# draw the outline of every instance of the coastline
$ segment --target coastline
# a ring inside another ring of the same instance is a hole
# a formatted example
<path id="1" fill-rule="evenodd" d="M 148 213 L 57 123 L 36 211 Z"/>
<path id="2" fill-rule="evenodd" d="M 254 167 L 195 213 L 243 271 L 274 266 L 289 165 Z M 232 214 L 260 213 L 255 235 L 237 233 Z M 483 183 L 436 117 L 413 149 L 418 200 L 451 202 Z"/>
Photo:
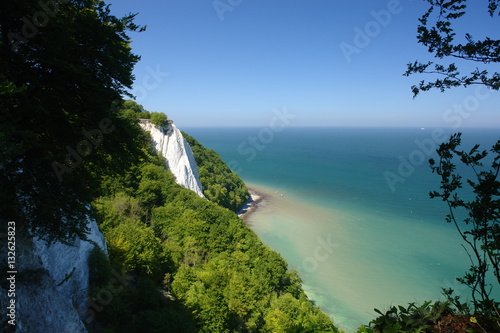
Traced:
<path id="1" fill-rule="evenodd" d="M 237 213 L 238 217 L 242 218 L 247 225 L 251 226 L 250 218 L 254 216 L 252 215 L 259 209 L 267 207 L 269 203 L 273 202 L 273 206 L 279 203 L 283 203 L 282 199 L 288 198 L 288 195 L 281 191 L 274 188 L 266 187 L 260 184 L 250 183 L 245 183 L 248 189 L 250 197 L 244 205 L 242 209 Z"/>

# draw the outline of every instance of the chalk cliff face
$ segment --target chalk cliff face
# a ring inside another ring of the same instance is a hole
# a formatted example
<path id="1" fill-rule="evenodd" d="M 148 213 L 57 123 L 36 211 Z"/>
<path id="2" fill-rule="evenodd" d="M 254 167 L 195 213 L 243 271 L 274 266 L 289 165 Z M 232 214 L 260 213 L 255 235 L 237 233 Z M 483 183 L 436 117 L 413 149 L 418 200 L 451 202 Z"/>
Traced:
<path id="1" fill-rule="evenodd" d="M 35 238 L 33 242 L 37 253 L 41 260 L 43 265 L 49 272 L 56 283 L 64 281 L 67 276 L 71 277 L 57 288 L 63 295 L 71 296 L 72 302 L 83 307 L 87 301 L 84 291 L 88 288 L 89 271 L 87 262 L 89 257 L 90 251 L 94 248 L 94 244 L 98 246 L 107 254 L 107 249 L 104 235 L 100 231 L 95 220 L 89 220 L 88 224 L 89 228 L 88 241 L 84 241 L 80 239 L 75 240 L 74 246 L 70 246 L 60 243 L 52 244 L 49 248 L 44 241 Z"/>
<path id="2" fill-rule="evenodd" d="M 80 333 L 87 332 L 81 319 L 87 308 L 87 296 L 89 272 L 87 260 L 94 244 L 98 246 L 107 254 L 105 239 L 94 220 L 89 220 L 89 242 L 78 239 L 70 246 L 60 243 L 55 243 L 48 247 L 42 240 L 28 236 L 19 235 L 16 239 L 16 260 L 17 266 L 16 287 L 16 332 L 58 332 L 65 333 L 73 332 Z M 1 291 L 0 303 L 3 309 L 6 301 L 6 293 Z"/>
<path id="3" fill-rule="evenodd" d="M 141 119 L 140 126 L 151 134 L 152 142 L 156 151 L 160 152 L 165 159 L 168 167 L 174 175 L 178 184 L 195 192 L 201 197 L 204 197 L 196 163 L 191 149 L 189 145 L 178 128 L 170 121 L 163 127 L 155 125 L 147 119 Z"/>

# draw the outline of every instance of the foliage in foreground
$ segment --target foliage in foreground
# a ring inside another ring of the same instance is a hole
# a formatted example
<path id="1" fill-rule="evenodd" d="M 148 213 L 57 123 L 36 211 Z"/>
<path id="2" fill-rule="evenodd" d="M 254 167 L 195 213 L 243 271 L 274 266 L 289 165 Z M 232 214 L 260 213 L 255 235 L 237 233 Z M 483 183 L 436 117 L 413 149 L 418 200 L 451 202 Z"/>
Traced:
<path id="1" fill-rule="evenodd" d="M 102 326 L 108 332 L 314 332 L 337 332 L 330 319 L 307 299 L 301 287 L 301 282 L 297 274 L 287 269 L 286 263 L 279 254 L 265 246 L 251 230 L 232 212 L 176 184 L 173 175 L 166 169 L 162 159 L 150 150 L 147 135 L 143 135 L 142 147 L 148 157 L 132 167 L 123 176 L 102 175 L 101 191 L 103 195 L 92 203 L 95 214 L 107 241 L 112 271 L 126 274 L 129 285 L 113 295 L 112 301 L 96 314 L 96 320 L 90 323 L 89 330 Z M 107 284 L 104 278 L 95 277 L 93 287 L 95 300 Z M 106 272 L 105 268 L 93 269 L 98 272 Z M 121 318 L 129 318 L 125 323 Z"/>
<path id="2" fill-rule="evenodd" d="M 485 316 L 481 314 L 471 314 L 464 308 L 465 304 L 461 304 L 458 308 L 449 301 L 427 301 L 420 305 L 415 303 L 411 303 L 406 307 L 400 305 L 391 307 L 384 312 L 378 309 L 374 310 L 380 315 L 367 325 L 359 327 L 356 333 L 398 333 L 402 332 L 415 333 L 425 332 L 434 333 L 479 332 L 486 333 L 499 331 L 500 327 L 497 321 L 497 318 Z"/>
<path id="3" fill-rule="evenodd" d="M 474 308 L 475 316 L 470 318 L 470 323 L 477 325 L 457 327 L 457 331 L 469 331 L 487 332 L 500 331 L 500 317 L 499 304 L 491 296 L 492 289 L 500 284 L 499 262 L 500 258 L 500 183 L 497 179 L 500 171 L 500 140 L 491 149 L 492 157 L 485 151 L 479 151 L 479 145 L 474 146 L 470 151 L 458 150 L 461 143 L 461 133 L 452 136 L 449 141 L 441 144 L 438 150 L 439 161 L 430 160 L 432 170 L 441 177 L 441 190 L 430 192 L 431 198 L 440 198 L 448 205 L 449 211 L 445 221 L 453 224 L 464 242 L 464 248 L 470 260 L 470 270 L 458 281 L 470 288 L 472 299 L 471 303 L 461 303 L 458 297 L 453 295 L 453 289 L 442 290 L 448 301 L 460 312 L 455 318 L 461 315 L 470 315 L 469 304 Z M 499 32 L 494 29 L 488 32 L 488 36 L 477 39 L 470 33 L 455 25 L 466 15 L 468 5 L 482 6 L 483 13 L 487 13 L 491 21 L 500 17 L 500 0 L 475 1 L 467 0 L 445 0 L 441 1 L 425 0 L 431 5 L 426 13 L 420 18 L 417 33 L 418 42 L 427 47 L 428 52 L 440 61 L 444 59 L 449 63 L 420 62 L 416 61 L 408 64 L 405 75 L 426 74 L 439 77 L 432 82 L 420 81 L 418 85 L 411 86 L 415 98 L 422 91 L 438 89 L 442 92 L 450 88 L 477 85 L 498 91 L 500 87 L 500 75 L 495 67 L 490 65 L 500 62 L 500 40 L 494 34 Z M 467 182 L 469 193 L 463 188 L 462 175 L 457 170 L 458 160 L 473 173 Z M 485 329 L 480 322 L 480 318 L 485 318 L 493 323 L 490 328 Z M 377 319 L 399 317 L 393 311 L 382 316 Z M 494 278 L 492 282 L 487 281 L 488 274 L 491 270 Z M 482 164 L 486 161 L 492 165 L 489 169 Z M 463 75 L 463 69 L 470 72 Z M 475 64 L 471 68 L 467 63 Z"/>
<path id="4" fill-rule="evenodd" d="M 459 149 L 461 142 L 461 132 L 452 136 L 449 141 L 441 144 L 438 150 L 439 161 L 429 160 L 433 171 L 441 177 L 441 184 L 440 191 L 434 191 L 430 193 L 431 198 L 440 198 L 447 204 L 449 211 L 445 221 L 453 224 L 465 243 L 464 247 L 470 259 L 470 268 L 464 277 L 458 279 L 458 281 L 470 288 L 474 309 L 484 314 L 500 317 L 498 310 L 498 303 L 493 300 L 491 296 L 492 291 L 500 286 L 500 183 L 497 179 L 500 171 L 500 139 L 490 150 L 493 156 L 489 156 L 487 150 L 480 151 L 477 144 L 468 151 Z M 468 186 L 464 187 L 461 175 L 457 171 L 457 159 L 472 171 L 473 176 L 465 182 Z M 492 282 L 488 281 L 488 274 L 492 270 L 494 278 Z M 483 164 L 489 157 L 491 166 L 487 167 Z M 473 200 L 466 200 L 469 190 Z"/>
<path id="5" fill-rule="evenodd" d="M 133 23 L 135 15 L 130 14 L 122 18 L 113 16 L 105 2 L 98 0 L 72 0 L 55 2 L 49 5 L 50 1 L 25 0 L 21 1 L 0 1 L 0 202 L 0 222 L 15 220 L 18 228 L 30 229 L 32 233 L 51 241 L 72 241 L 75 236 L 85 237 L 88 203 L 96 194 L 91 190 L 96 187 L 95 169 L 119 172 L 121 166 L 128 165 L 139 155 L 126 136 L 127 125 L 118 120 L 115 106 L 133 83 L 132 69 L 140 57 L 132 53 L 128 33 L 144 30 Z M 58 13 L 49 16 L 41 10 L 47 6 Z"/>
<path id="6" fill-rule="evenodd" d="M 363 326 L 358 329 L 358 333 L 400 332 L 500 332 L 500 306 L 491 296 L 492 290 L 500 284 L 499 262 L 500 258 L 500 182 L 498 178 L 500 171 L 500 140 L 488 151 L 481 151 L 478 144 L 467 151 L 460 149 L 461 141 L 461 133 L 451 135 L 449 142 L 442 143 L 437 151 L 439 161 L 430 160 L 432 170 L 441 177 L 441 186 L 439 191 L 430 192 L 431 198 L 440 198 L 447 204 L 449 211 L 445 221 L 453 224 L 464 242 L 464 248 L 470 260 L 470 268 L 464 277 L 456 279 L 471 290 L 472 302 L 462 302 L 452 289 L 442 289 L 447 302 L 426 302 L 420 306 L 410 302 L 409 307 L 393 306 L 385 312 L 375 309 L 379 316 L 367 326 Z M 469 169 L 472 176 L 466 182 L 462 182 L 462 174 L 457 172 L 459 162 Z M 492 281 L 487 279 L 492 275 Z"/>
<path id="7" fill-rule="evenodd" d="M 478 1 L 474 0 L 427 0 L 430 4 L 428 11 L 421 17 L 417 35 L 418 42 L 427 47 L 428 52 L 440 61 L 444 58 L 454 62 L 436 63 L 430 61 L 422 63 L 417 61 L 408 64 L 405 76 L 416 74 L 429 74 L 438 78 L 433 81 L 427 82 L 423 80 L 411 87 L 415 98 L 421 91 L 435 89 L 444 90 L 455 87 L 467 87 L 473 85 L 483 85 L 497 92 L 500 88 L 500 74 L 495 67 L 481 66 L 500 62 L 500 39 L 493 33 L 499 33 L 497 29 L 488 30 L 489 36 L 477 40 L 471 33 L 463 33 L 461 28 L 457 28 L 453 25 L 467 14 L 466 10 L 468 5 L 482 6 L 483 12 L 487 12 L 490 20 L 498 19 L 500 15 L 499 0 Z M 471 71 L 464 74 L 463 69 Z M 467 62 L 472 63 L 474 66 L 468 66 Z M 489 20 L 485 16 L 483 20 Z"/>

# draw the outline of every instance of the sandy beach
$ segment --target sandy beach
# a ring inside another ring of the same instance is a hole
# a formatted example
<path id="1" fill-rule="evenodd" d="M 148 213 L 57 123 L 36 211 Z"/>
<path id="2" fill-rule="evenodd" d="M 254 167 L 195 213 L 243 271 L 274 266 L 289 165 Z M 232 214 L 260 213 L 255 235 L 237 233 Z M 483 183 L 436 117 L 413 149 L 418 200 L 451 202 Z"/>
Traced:
<path id="1" fill-rule="evenodd" d="M 249 193 L 251 197 L 247 201 L 243 207 L 238 213 L 239 218 L 240 216 L 248 225 L 251 216 L 259 207 L 262 208 L 266 207 L 271 201 L 274 205 L 279 202 L 283 199 L 285 199 L 286 195 L 278 190 L 265 187 L 261 185 L 252 184 L 246 183 Z"/>
<path id="2" fill-rule="evenodd" d="M 248 218 L 258 207 L 262 202 L 266 200 L 267 196 L 267 195 L 251 187 L 248 187 L 248 192 L 249 190 L 250 197 L 242 208 L 238 213 L 238 217 L 242 218 L 247 224 Z"/>

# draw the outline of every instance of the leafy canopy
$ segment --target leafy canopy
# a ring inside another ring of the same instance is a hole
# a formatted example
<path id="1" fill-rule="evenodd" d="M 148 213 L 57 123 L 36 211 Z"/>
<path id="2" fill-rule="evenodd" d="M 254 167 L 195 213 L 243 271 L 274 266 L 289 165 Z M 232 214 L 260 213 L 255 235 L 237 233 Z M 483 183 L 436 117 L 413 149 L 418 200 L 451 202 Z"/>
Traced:
<path id="1" fill-rule="evenodd" d="M 249 198 L 248 188 L 235 172 L 231 170 L 218 154 L 214 151 L 206 148 L 193 138 L 185 133 L 182 134 L 192 149 L 199 171 L 199 175 L 204 194 L 208 199 L 218 204 L 235 212 L 238 212 Z"/>
<path id="2" fill-rule="evenodd" d="M 168 122 L 168 120 L 167 116 L 163 113 L 157 112 L 155 112 L 151 114 L 151 118 L 150 118 L 152 123 L 161 127 L 165 126 Z"/>
<path id="3" fill-rule="evenodd" d="M 448 142 L 441 144 L 438 150 L 439 161 L 429 160 L 433 171 L 441 177 L 441 184 L 440 191 L 434 191 L 430 193 L 431 198 L 440 198 L 447 204 L 449 211 L 445 221 L 453 224 L 466 245 L 465 249 L 472 265 L 464 277 L 457 280 L 470 288 L 475 310 L 490 315 L 498 315 L 498 305 L 491 297 L 492 290 L 500 285 L 500 182 L 498 178 L 500 170 L 500 139 L 489 152 L 480 150 L 477 144 L 468 151 L 459 149 L 461 142 L 461 133 L 452 136 Z M 474 177 L 466 181 L 467 187 L 462 180 L 462 176 L 456 171 L 456 160 L 461 161 L 466 167 L 470 168 Z M 487 161 L 488 153 L 493 155 L 489 169 L 483 163 Z M 490 269 L 493 273 L 495 281 L 490 282 L 487 277 Z M 465 189 L 470 190 L 472 200 L 466 200 Z M 452 296 L 454 290 L 445 290 L 445 295 Z M 465 212 L 465 218 L 461 217 Z"/>
<path id="4" fill-rule="evenodd" d="M 442 59 L 450 58 L 458 62 L 440 63 L 415 61 L 409 64 L 405 76 L 422 73 L 438 76 L 434 81 L 428 82 L 423 80 L 417 85 L 411 86 L 415 98 L 421 91 L 427 91 L 431 89 L 438 89 L 442 91 L 451 87 L 468 86 L 478 84 L 484 85 L 491 89 L 500 90 L 500 73 L 495 70 L 491 70 L 486 67 L 480 68 L 481 64 L 486 65 L 500 62 L 500 40 L 496 37 L 486 37 L 482 39 L 476 39 L 469 33 L 465 33 L 463 37 L 457 35 L 453 24 L 465 16 L 467 7 L 472 1 L 462 0 L 427 0 L 431 5 L 429 9 L 419 20 L 417 36 L 418 42 L 427 47 L 429 53 L 433 54 L 435 58 Z M 500 14 L 499 7 L 500 0 L 480 1 L 492 20 L 497 19 Z M 473 63 L 475 67 L 467 74 L 463 74 L 459 67 L 466 67 L 466 62 Z M 490 31 L 491 35 L 499 31 Z"/>
<path id="5" fill-rule="evenodd" d="M 447 204 L 450 213 L 446 216 L 446 222 L 453 224 L 464 243 L 463 247 L 470 261 L 470 269 L 458 281 L 470 288 L 472 299 L 473 311 L 478 316 L 472 316 L 469 302 L 462 303 L 459 296 L 455 295 L 453 289 L 442 289 L 447 302 L 426 302 L 421 307 L 411 303 L 409 307 L 392 307 L 385 313 L 375 309 L 380 316 L 372 321 L 369 326 L 361 326 L 357 332 L 400 332 L 445 331 L 471 331 L 496 332 L 500 330 L 500 313 L 499 304 L 490 296 L 494 287 L 498 288 L 500 281 L 499 263 L 500 259 L 500 182 L 498 178 L 500 171 L 500 141 L 493 145 L 490 151 L 480 150 L 477 144 L 469 150 L 461 150 L 461 132 L 451 136 L 448 142 L 442 143 L 437 151 L 439 159 L 429 161 L 433 172 L 437 173 L 441 179 L 440 190 L 430 192 L 430 198 L 439 198 Z M 415 97 L 421 92 L 436 88 L 443 92 L 448 88 L 474 85 L 483 85 L 493 90 L 500 90 L 500 74 L 496 71 L 490 71 L 487 65 L 500 62 L 500 40 L 489 37 L 477 41 L 470 33 L 465 33 L 463 40 L 459 40 L 452 24 L 466 15 L 467 4 L 476 3 L 480 1 L 454 0 L 427 0 L 431 5 L 429 9 L 420 19 L 417 38 L 436 58 L 460 61 L 458 65 L 454 62 L 446 64 L 422 63 L 418 61 L 408 64 L 407 76 L 414 74 L 429 74 L 441 77 L 432 82 L 423 81 L 411 87 Z M 481 1 L 491 19 L 497 19 L 499 14 L 499 0 Z M 467 62 L 477 65 L 483 65 L 484 68 L 475 67 L 469 74 L 461 74 L 459 67 L 466 67 Z M 464 182 L 462 176 L 466 171 L 463 166 L 473 175 Z"/>
<path id="6" fill-rule="evenodd" d="M 15 220 L 20 228 L 30 228 L 34 234 L 53 240 L 69 241 L 76 236 L 85 237 L 88 204 L 94 195 L 98 173 L 107 169 L 120 170 L 120 166 L 125 165 L 141 153 L 136 151 L 130 126 L 117 116 L 117 108 L 133 81 L 132 69 L 140 57 L 131 52 L 128 32 L 144 30 L 133 23 L 134 14 L 119 18 L 111 15 L 109 7 L 101 0 L 74 0 L 54 3 L 47 7 L 36 0 L 0 1 L 0 106 L 0 219 Z"/>

